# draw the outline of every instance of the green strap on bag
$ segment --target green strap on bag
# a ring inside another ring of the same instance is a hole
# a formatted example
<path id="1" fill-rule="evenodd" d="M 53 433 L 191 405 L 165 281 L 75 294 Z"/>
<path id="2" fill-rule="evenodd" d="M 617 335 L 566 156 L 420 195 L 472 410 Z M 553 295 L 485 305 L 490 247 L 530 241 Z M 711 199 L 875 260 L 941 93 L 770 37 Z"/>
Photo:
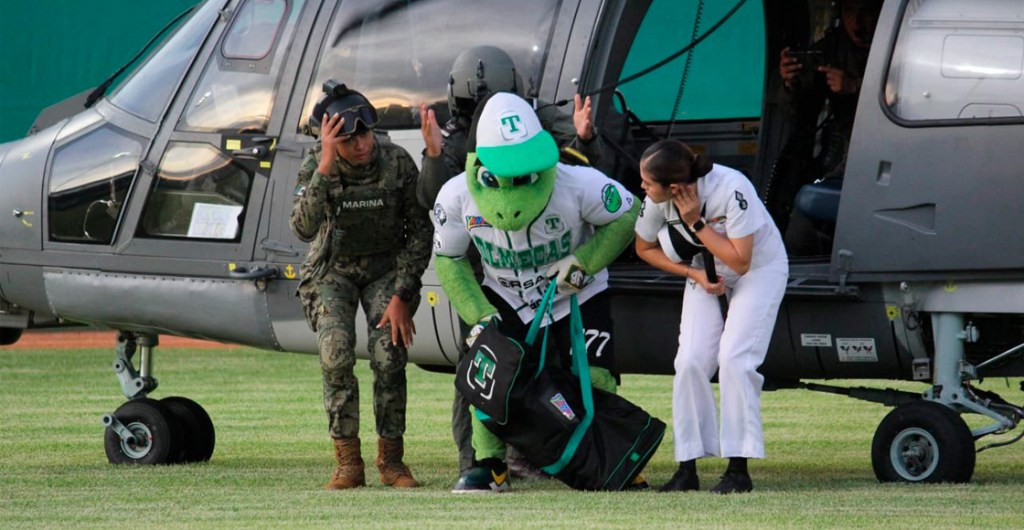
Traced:
<path id="1" fill-rule="evenodd" d="M 579 379 L 581 388 L 580 389 L 585 411 L 584 417 L 571 436 L 559 459 L 554 463 L 542 468 L 542 471 L 550 475 L 555 475 L 564 469 L 575 454 L 582 439 L 591 425 L 594 415 L 593 393 L 581 316 L 577 297 L 574 293 L 571 297 L 570 331 L 571 349 L 573 361 L 572 370 Z M 553 284 L 549 291 L 553 289 Z"/>
<path id="2" fill-rule="evenodd" d="M 558 460 L 552 464 L 543 467 L 542 471 L 550 475 L 555 475 L 564 469 L 575 454 L 584 436 L 591 425 L 594 415 L 593 393 L 584 333 L 578 299 L 575 294 L 570 297 L 570 337 L 572 360 L 571 372 L 579 378 L 582 400 L 585 411 L 580 423 L 573 432 Z M 536 376 L 545 368 L 548 332 L 551 323 L 553 323 L 552 310 L 557 289 L 555 282 L 551 282 L 535 312 L 534 319 L 525 338 L 527 344 L 534 345 L 544 319 L 550 319 L 549 326 L 545 326 Z M 474 411 L 479 420 L 489 419 L 487 415 L 478 409 Z"/>
<path id="3" fill-rule="evenodd" d="M 551 315 L 555 296 L 557 290 L 555 282 L 551 281 L 542 298 L 540 304 L 536 310 L 533 321 L 524 340 L 528 345 L 533 346 L 540 329 L 541 325 L 545 319 L 550 319 L 553 324 L 553 319 Z M 537 371 L 534 377 L 538 376 L 545 365 L 548 334 L 549 326 L 545 326 L 544 331 Z"/>

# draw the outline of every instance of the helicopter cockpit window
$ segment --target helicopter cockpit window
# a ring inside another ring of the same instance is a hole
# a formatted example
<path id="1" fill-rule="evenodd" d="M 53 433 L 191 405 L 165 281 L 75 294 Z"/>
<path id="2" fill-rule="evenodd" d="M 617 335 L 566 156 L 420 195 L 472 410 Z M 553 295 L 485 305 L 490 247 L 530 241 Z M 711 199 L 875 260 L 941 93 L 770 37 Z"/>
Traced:
<path id="1" fill-rule="evenodd" d="M 124 110 L 151 122 L 156 122 L 167 106 L 171 97 L 200 46 L 218 17 L 222 2 L 210 1 L 181 25 L 173 35 L 141 66 L 130 77 L 110 98 L 111 103 Z"/>
<path id="2" fill-rule="evenodd" d="M 279 76 L 293 37 L 295 28 L 304 0 L 250 0 L 243 4 L 232 21 L 215 59 L 209 63 L 177 127 L 181 131 L 208 132 L 224 131 L 261 133 L 266 131 L 278 85 Z"/>
<path id="3" fill-rule="evenodd" d="M 962 4 L 948 0 L 916 0 L 907 4 L 885 86 L 885 103 L 896 117 L 909 121 L 948 120 L 964 120 L 975 121 L 1000 118 L 1004 121 L 1020 122 L 1024 117 L 1024 22 L 1020 3 L 998 0 L 974 0 L 966 11 Z"/>
<path id="4" fill-rule="evenodd" d="M 54 156 L 49 185 L 48 208 L 49 238 L 54 241 L 95 244 L 111 244 L 128 190 L 137 171 L 144 143 L 143 139 L 107 125 L 57 149 Z"/>
<path id="5" fill-rule="evenodd" d="M 159 165 L 154 186 L 146 201 L 138 234 L 144 236 L 238 241 L 254 174 L 214 147 L 207 144 L 176 142 L 169 146 Z"/>
<path id="6" fill-rule="evenodd" d="M 227 59 L 250 60 L 259 60 L 265 58 L 270 52 L 277 36 L 282 28 L 282 23 L 288 9 L 288 3 L 284 0 L 253 0 L 246 4 L 232 25 L 223 43 L 222 50 L 223 57 Z"/>
<path id="7" fill-rule="evenodd" d="M 377 108 L 381 118 L 381 127 L 387 129 L 418 128 L 418 106 L 423 102 L 433 105 L 441 121 L 448 116 L 446 89 L 452 63 L 459 53 L 472 46 L 487 44 L 502 48 L 512 58 L 523 80 L 525 95 L 535 95 L 547 56 L 554 19 L 561 4 L 560 0 L 489 0 L 476 2 L 470 10 L 464 3 L 451 0 L 433 0 L 382 2 L 371 0 L 348 0 L 341 3 L 344 7 L 334 18 L 324 42 L 314 80 L 305 100 L 303 116 L 296 128 L 300 131 L 320 94 L 323 82 L 332 78 L 362 92 Z"/>

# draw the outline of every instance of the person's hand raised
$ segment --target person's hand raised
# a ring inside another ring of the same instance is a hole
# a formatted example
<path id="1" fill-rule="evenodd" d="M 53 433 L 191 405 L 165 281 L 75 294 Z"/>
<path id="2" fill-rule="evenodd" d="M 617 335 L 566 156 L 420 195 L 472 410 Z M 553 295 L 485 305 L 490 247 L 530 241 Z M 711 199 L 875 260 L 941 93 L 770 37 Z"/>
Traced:
<path id="1" fill-rule="evenodd" d="M 573 119 L 576 132 L 579 139 L 586 142 L 590 140 L 594 135 L 591 99 L 588 95 L 584 100 L 579 93 L 574 96 L 574 106 Z"/>
<path id="2" fill-rule="evenodd" d="M 679 213 L 682 220 L 689 226 L 694 224 L 700 217 L 701 205 L 696 184 L 679 184 L 673 193 L 672 200 Z"/>
<path id="3" fill-rule="evenodd" d="M 442 151 L 443 137 L 440 126 L 437 121 L 435 111 L 426 105 L 421 103 L 420 108 L 421 131 L 425 144 L 427 156 L 433 158 L 441 155 Z"/>
<path id="4" fill-rule="evenodd" d="M 323 175 L 329 175 L 332 167 L 338 155 L 338 146 L 342 140 L 338 134 L 344 125 L 345 119 L 336 113 L 329 117 L 325 112 L 322 121 L 320 135 L 320 140 L 322 149 L 320 163 L 317 171 Z"/>

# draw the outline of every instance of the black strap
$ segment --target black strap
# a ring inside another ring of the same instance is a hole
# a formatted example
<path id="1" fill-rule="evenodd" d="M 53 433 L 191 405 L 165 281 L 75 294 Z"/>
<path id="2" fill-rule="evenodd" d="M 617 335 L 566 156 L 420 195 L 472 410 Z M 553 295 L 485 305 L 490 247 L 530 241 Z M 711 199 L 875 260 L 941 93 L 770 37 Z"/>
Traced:
<path id="1" fill-rule="evenodd" d="M 677 222 L 669 221 L 668 229 L 670 242 L 673 249 L 683 262 L 689 262 L 698 253 L 700 248 L 699 241 L 682 219 L 677 208 L 673 205 L 678 217 Z M 681 233 L 672 226 L 676 224 L 680 224 L 690 237 L 690 240 L 685 239 Z"/>
<path id="2" fill-rule="evenodd" d="M 673 203 L 673 206 L 679 219 L 679 223 L 690 237 L 695 244 L 691 244 L 684 240 L 681 234 L 670 226 L 669 229 L 671 243 L 679 256 L 685 255 L 679 251 L 682 245 L 698 249 L 703 259 L 705 272 L 709 282 L 714 283 L 719 281 L 715 266 L 714 257 L 710 251 L 704 245 L 699 244 L 700 240 L 697 236 L 683 220 L 681 215 Z M 728 301 L 725 294 L 717 296 L 723 320 L 726 319 L 728 310 Z M 706 203 L 702 206 L 701 213 L 701 217 L 706 216 Z"/>
<path id="3" fill-rule="evenodd" d="M 677 240 L 685 245 L 698 249 L 705 248 L 696 235 L 685 222 L 682 218 L 681 214 L 673 202 L 673 208 L 677 215 L 677 223 L 669 219 L 668 224 L 670 225 L 670 239 L 674 248 L 679 255 L 683 257 L 684 253 L 679 252 L 681 245 L 677 244 Z M 671 228 L 675 224 L 679 224 L 690 238 L 687 242 L 678 231 Z M 706 216 L 706 203 L 701 210 L 701 217 Z M 691 256 L 697 253 L 692 250 L 686 253 Z M 684 245 L 682 248 L 687 248 Z"/>

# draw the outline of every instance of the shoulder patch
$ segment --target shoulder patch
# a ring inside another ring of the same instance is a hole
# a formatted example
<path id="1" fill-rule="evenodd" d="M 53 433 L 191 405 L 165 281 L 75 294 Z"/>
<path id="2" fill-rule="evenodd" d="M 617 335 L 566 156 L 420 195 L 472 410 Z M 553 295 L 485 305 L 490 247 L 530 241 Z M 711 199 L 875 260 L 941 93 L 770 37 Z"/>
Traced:
<path id="1" fill-rule="evenodd" d="M 441 203 L 436 203 L 433 211 L 434 219 L 438 226 L 444 226 L 447 221 L 446 213 Z"/>
<path id="2" fill-rule="evenodd" d="M 738 203 L 739 208 L 742 210 L 747 210 L 748 204 L 741 192 L 735 190 L 735 198 Z"/>
<path id="3" fill-rule="evenodd" d="M 491 227 L 491 225 L 481 216 L 466 216 L 466 226 L 467 230 L 478 228 Z"/>
<path id="4" fill-rule="evenodd" d="M 605 185 L 602 191 L 602 201 L 606 210 L 611 213 L 617 212 L 622 206 L 622 199 L 617 187 L 613 184 L 610 183 Z"/>

